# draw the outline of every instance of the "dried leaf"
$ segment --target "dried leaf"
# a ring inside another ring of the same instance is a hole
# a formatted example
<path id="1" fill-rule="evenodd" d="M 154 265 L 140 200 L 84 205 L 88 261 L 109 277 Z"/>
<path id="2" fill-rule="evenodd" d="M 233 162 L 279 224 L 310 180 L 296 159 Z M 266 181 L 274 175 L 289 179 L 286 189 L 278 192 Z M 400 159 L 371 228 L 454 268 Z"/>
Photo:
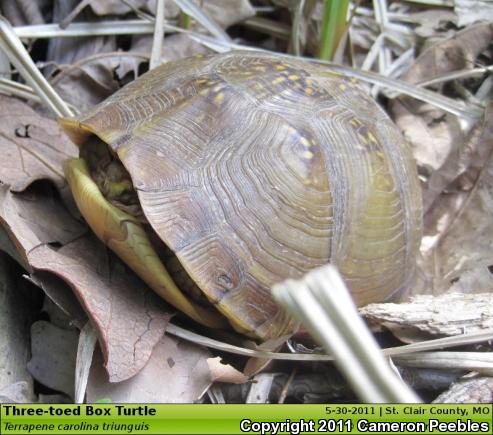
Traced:
<path id="1" fill-rule="evenodd" d="M 182 58 L 189 57 L 199 54 L 210 54 L 212 51 L 203 45 L 199 43 L 186 34 L 174 34 L 165 38 L 162 48 L 162 61 L 165 62 L 177 60 Z M 133 38 L 131 52 L 136 53 L 150 53 L 153 41 L 153 37 L 148 35 L 137 35 Z"/>
<path id="2" fill-rule="evenodd" d="M 111 382 L 118 382 L 130 378 L 145 366 L 155 345 L 162 335 L 170 316 L 166 312 L 162 302 L 134 273 L 130 271 L 92 235 L 67 244 L 58 249 L 45 245 L 40 245 L 29 253 L 29 261 L 34 269 L 52 272 L 66 281 L 77 295 L 98 333 L 105 357 L 107 369 Z"/>
<path id="3" fill-rule="evenodd" d="M 76 329 L 71 330 L 61 329 L 50 323 L 45 321 L 36 321 L 31 328 L 31 345 L 32 359 L 28 362 L 27 367 L 32 376 L 42 384 L 50 388 L 64 393 L 73 398 L 74 388 L 75 365 L 78 337 L 79 333 Z"/>
<path id="4" fill-rule="evenodd" d="M 487 21 L 489 22 L 493 21 L 493 5 L 491 1 L 487 0 L 454 0 L 455 6 L 455 10 L 458 20 L 458 26 L 463 27 L 479 21 Z"/>
<path id="5" fill-rule="evenodd" d="M 70 321 L 70 323 L 80 329 L 87 323 L 87 316 L 76 297 L 74 293 L 65 281 L 50 273 L 44 272 L 34 272 L 29 278 L 29 280 L 42 289 L 48 297 L 46 300 L 57 306 L 65 315 Z M 50 319 L 53 323 L 58 324 L 55 320 L 54 322 L 50 314 Z"/>
<path id="6" fill-rule="evenodd" d="M 137 9 L 155 14 L 156 8 L 156 0 L 128 0 L 124 2 L 120 0 L 108 0 L 102 1 L 96 0 L 92 0 L 90 4 L 93 11 L 98 15 L 123 15 Z M 179 12 L 179 8 L 175 5 L 173 1 L 166 1 L 166 10 L 165 17 L 176 17 Z M 126 4 L 124 3 L 132 4 L 133 9 Z"/>
<path id="7" fill-rule="evenodd" d="M 404 97 L 400 97 L 393 102 L 392 109 L 396 122 L 412 145 L 418 165 L 425 168 L 429 171 L 438 169 L 445 161 L 449 153 L 464 144 L 464 135 L 456 117 L 445 113 L 427 104 Z M 410 82 L 415 83 L 437 77 L 449 72 L 473 67 L 476 57 L 487 48 L 493 37 L 493 27 L 489 24 L 479 24 L 459 32 L 452 37 L 431 46 L 419 56 L 403 79 Z"/>
<path id="8" fill-rule="evenodd" d="M 112 35 L 96 36 L 70 38 L 49 38 L 46 58 L 54 65 L 49 65 L 43 70 L 46 75 L 50 74 L 56 69 L 56 65 L 70 65 L 80 60 L 97 53 L 111 52 L 116 50 L 116 36 Z M 80 2 L 80 0 L 66 0 L 62 1 L 53 2 L 53 12 L 52 22 L 61 24 Z M 90 8 L 85 8 L 77 15 L 77 21 L 86 22 L 97 22 L 99 18 L 94 15 Z"/>
<path id="9" fill-rule="evenodd" d="M 132 376 L 145 365 L 154 347 L 163 333 L 169 316 L 166 312 L 160 299 L 117 259 L 110 255 L 104 246 L 92 236 L 80 238 L 88 230 L 86 226 L 74 219 L 62 204 L 56 192 L 43 183 L 32 186 L 21 194 L 13 194 L 7 185 L 0 185 L 0 222 L 10 241 L 21 256 L 23 265 L 29 270 L 51 272 L 62 278 L 73 288 L 96 327 L 107 359 L 107 367 L 112 381 L 126 379 Z M 45 155 L 57 149 L 59 142 L 52 141 L 53 149 L 39 148 L 40 161 L 46 161 Z M 22 174 L 18 166 L 23 160 L 17 159 L 10 165 Z M 60 168 L 62 158 L 60 158 L 54 162 Z M 14 107 L 18 107 L 16 100 L 12 100 Z"/>
<path id="10" fill-rule="evenodd" d="M 228 364 L 223 364 L 220 357 L 206 359 L 210 370 L 212 382 L 220 382 L 227 383 L 240 384 L 244 383 L 248 381 L 248 377 L 230 365 Z"/>
<path id="11" fill-rule="evenodd" d="M 453 35 L 456 31 L 452 29 L 451 23 L 456 23 L 457 17 L 454 11 L 441 8 L 438 9 L 426 8 L 410 15 L 411 17 L 416 24 L 416 28 L 414 30 L 417 36 L 424 40 L 425 45 L 431 41 L 436 42 L 438 38 L 442 39 Z"/>
<path id="12" fill-rule="evenodd" d="M 35 403 L 35 398 L 31 382 L 20 381 L 12 384 L 0 390 L 0 403 Z"/>
<path id="13" fill-rule="evenodd" d="M 63 244 L 74 240 L 87 231 L 85 226 L 74 219 L 61 204 L 55 193 L 51 189 L 47 189 L 42 185 L 19 194 L 11 193 L 7 185 L 0 185 L 0 222 L 21 255 L 27 263 L 27 256 L 32 249 L 39 245 L 52 243 Z"/>
<path id="14" fill-rule="evenodd" d="M 493 285 L 493 276 L 489 267 L 493 264 L 493 224 L 491 217 L 493 210 L 493 105 L 489 104 L 485 112 L 484 121 L 475 128 L 467 147 L 461 154 L 456 161 L 452 160 L 430 177 L 430 183 L 434 190 L 425 192 L 424 198 L 427 205 L 432 204 L 430 211 L 425 217 L 426 237 L 422 250 L 425 256 L 424 269 L 432 279 L 435 293 L 449 289 L 467 293 L 490 292 Z M 437 197 L 440 188 L 444 191 Z"/>
<path id="15" fill-rule="evenodd" d="M 128 73 L 132 73 L 132 80 L 136 77 L 140 64 L 148 59 L 141 53 L 121 53 L 116 51 L 87 57 L 63 69 L 51 82 L 51 83 L 63 99 L 75 107 L 80 111 L 85 111 L 104 100 L 120 88 Z M 77 92 L 73 91 L 77 88 Z"/>
<path id="16" fill-rule="evenodd" d="M 107 0 L 102 2 L 97 0 L 93 0 L 89 3 L 92 9 L 97 15 L 120 15 L 127 14 L 133 10 L 121 0 Z M 150 0 L 127 0 L 134 8 L 139 9 L 143 8 Z"/>
<path id="17" fill-rule="evenodd" d="M 44 179 L 50 179 L 61 189 L 65 184 L 61 162 L 77 154 L 77 149 L 62 132 L 55 121 L 42 117 L 35 112 L 26 104 L 17 99 L 0 95 L 0 117 L 2 121 L 0 125 L 0 146 L 2 150 L 2 158 L 0 162 L 0 182 L 11 186 L 11 190 L 18 192 L 23 190 L 35 180 Z"/>
<path id="18" fill-rule="evenodd" d="M 116 383 L 108 383 L 106 374 L 102 368 L 101 357 L 95 354 L 87 389 L 87 402 L 91 403 L 108 399 L 113 403 L 189 403 L 198 400 L 211 384 L 210 371 L 206 360 L 210 355 L 206 348 L 175 339 L 164 335 L 156 346 L 150 359 L 146 366 L 131 379 Z"/>
<path id="19" fill-rule="evenodd" d="M 30 317 L 28 308 L 22 292 L 18 287 L 15 279 L 12 273 L 12 267 L 11 260 L 2 253 L 0 253 L 0 390 L 20 381 L 25 382 L 32 388 L 32 378 L 26 370 L 26 364 L 29 358 L 29 346 L 30 334 L 29 329 Z"/>
<path id="20" fill-rule="evenodd" d="M 211 18 L 213 16 L 214 21 L 222 27 L 227 28 L 232 25 L 242 21 L 255 15 L 255 11 L 249 0 L 210 0 L 204 3 L 203 8 Z"/>

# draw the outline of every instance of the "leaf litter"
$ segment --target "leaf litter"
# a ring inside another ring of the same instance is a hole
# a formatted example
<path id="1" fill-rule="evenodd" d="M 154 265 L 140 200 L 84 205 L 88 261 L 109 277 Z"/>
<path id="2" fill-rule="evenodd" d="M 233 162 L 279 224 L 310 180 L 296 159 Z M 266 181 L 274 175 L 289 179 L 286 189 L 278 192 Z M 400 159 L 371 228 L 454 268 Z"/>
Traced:
<path id="1" fill-rule="evenodd" d="M 20 101 L 0 96 L 0 116 L 8 121 L 0 126 L 0 145 L 7 151 L 0 165 L 0 221 L 8 240 L 0 244 L 5 250 L 8 242 L 17 249 L 22 263 L 31 276 L 64 311 L 72 313 L 79 328 L 84 324 L 84 314 L 76 308 L 80 304 L 96 329 L 102 353 L 96 353 L 88 380 L 87 401 L 97 401 L 108 397 L 115 401 L 204 401 L 204 392 L 214 381 L 243 382 L 248 379 L 231 366 L 224 365 L 205 348 L 163 335 L 172 312 L 131 272 L 100 243 L 76 217 L 61 171 L 61 161 L 77 152 L 51 119 L 42 117 Z M 491 124 L 488 109 L 480 123 L 472 125 L 429 105 L 401 97 L 393 98 L 390 105 L 396 121 L 412 144 L 422 179 L 426 211 L 421 284 L 409 294 L 417 297 L 412 302 L 368 307 L 363 313 L 376 328 L 391 331 L 404 342 L 422 340 L 421 334 L 455 335 L 461 329 L 489 328 L 488 306 L 491 296 L 493 260 L 491 218 L 491 139 L 488 128 Z M 490 24 L 473 24 L 456 33 L 457 16 L 449 10 L 440 16 L 431 10 L 409 9 L 408 5 L 392 4 L 388 13 L 394 27 L 403 34 L 408 23 L 417 24 L 415 31 L 418 37 L 427 38 L 426 47 L 402 78 L 412 83 L 425 82 L 458 71 L 470 70 L 490 60 L 488 49 L 492 37 Z M 71 65 L 59 65 L 51 80 L 68 101 L 81 110 L 102 100 L 134 75 L 147 60 L 138 53 L 150 52 L 149 37 L 134 37 L 128 53 L 112 53 L 113 43 L 105 45 L 93 37 L 79 54 L 73 54 Z M 445 82 L 431 86 L 439 92 L 479 106 L 485 105 L 488 95 L 487 76 Z M 380 28 L 362 6 L 355 14 L 355 62 L 361 62 Z M 139 17 L 154 12 L 147 1 L 88 2 L 93 10 L 101 14 L 137 12 Z M 251 373 L 264 372 L 281 374 L 286 370 L 277 363 L 252 359 L 249 364 Z M 308 46 L 317 45 L 317 10 L 309 9 L 301 24 L 310 28 Z M 166 35 L 163 51 L 180 52 L 180 43 L 189 44 L 190 39 L 183 35 Z M 394 58 L 403 55 L 415 42 L 406 36 L 392 47 Z M 10 397 L 22 400 L 31 396 L 22 381 L 11 385 Z M 162 389 L 152 387 L 157 372 L 173 374 L 182 369 L 178 378 L 163 376 Z M 466 307 L 464 313 L 442 310 L 452 297 L 456 305 Z M 266 376 L 270 386 L 261 394 L 265 402 L 274 387 L 276 377 Z M 200 51 L 195 43 L 183 50 L 187 55 Z M 228 399 L 228 383 L 219 384 Z M 293 384 L 306 375 L 302 371 L 294 377 Z M 481 321 L 473 317 L 474 309 L 482 313 Z M 468 400 L 462 393 L 453 397 L 457 400 Z M 309 393 L 296 400 L 310 401 Z M 70 396 L 74 391 L 56 386 Z M 228 18 L 222 26 L 237 22 Z M 208 11 L 218 24 L 222 20 Z M 103 4 L 110 9 L 96 11 Z M 76 294 L 76 299 L 70 299 L 66 294 Z"/>

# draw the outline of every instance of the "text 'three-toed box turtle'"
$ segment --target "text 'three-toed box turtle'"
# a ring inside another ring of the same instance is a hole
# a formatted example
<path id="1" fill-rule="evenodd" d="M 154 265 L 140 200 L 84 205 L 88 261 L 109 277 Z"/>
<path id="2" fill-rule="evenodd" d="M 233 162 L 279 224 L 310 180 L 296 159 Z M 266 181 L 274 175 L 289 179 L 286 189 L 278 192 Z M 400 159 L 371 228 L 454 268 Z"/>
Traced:
<path id="1" fill-rule="evenodd" d="M 421 197 L 415 164 L 401 134 L 383 111 L 349 78 L 313 64 L 274 55 L 247 51 L 191 58 L 167 64 L 150 71 L 83 115 L 61 120 L 61 125 L 81 149 L 81 158 L 66 162 L 66 175 L 80 211 L 97 235 L 164 299 L 195 320 L 210 327 L 225 326 L 225 317 L 237 331 L 266 340 L 292 331 L 295 325 L 270 297 L 270 286 L 287 278 L 298 278 L 309 270 L 329 262 L 337 265 L 351 290 L 357 305 L 384 300 L 388 295 L 410 284 L 415 273 L 417 252 L 421 234 Z"/>

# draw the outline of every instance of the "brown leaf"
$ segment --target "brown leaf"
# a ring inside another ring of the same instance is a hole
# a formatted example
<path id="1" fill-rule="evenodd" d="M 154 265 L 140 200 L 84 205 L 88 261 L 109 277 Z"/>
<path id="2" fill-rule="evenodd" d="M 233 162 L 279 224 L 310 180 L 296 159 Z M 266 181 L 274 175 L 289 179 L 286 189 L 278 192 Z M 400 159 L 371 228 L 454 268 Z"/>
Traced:
<path id="1" fill-rule="evenodd" d="M 120 83 L 129 72 L 133 72 L 132 80 L 135 78 L 140 64 L 148 58 L 140 53 L 131 53 L 109 52 L 86 57 L 62 70 L 51 82 L 57 91 L 65 101 L 71 104 L 81 112 L 87 110 L 107 98 L 121 87 Z M 77 92 L 73 91 L 77 88 Z"/>
<path id="2" fill-rule="evenodd" d="M 493 223 L 491 219 L 491 206 L 493 199 L 493 107 L 492 103 L 486 108 L 483 122 L 479 123 L 472 132 L 467 146 L 456 161 L 451 160 L 441 169 L 433 174 L 429 184 L 436 187 L 434 192 L 426 191 L 424 197 L 431 206 L 425 218 L 426 235 L 422 251 L 425 256 L 424 270 L 432 279 L 435 294 L 449 289 L 466 293 L 490 292 L 493 285 L 493 276 L 490 269 L 493 264 Z M 439 194 L 440 187 L 443 192 Z"/>
<path id="3" fill-rule="evenodd" d="M 117 382 L 130 378 L 145 366 L 151 354 L 152 350 L 163 334 L 170 315 L 166 313 L 162 302 L 134 273 L 130 271 L 92 235 L 75 240 L 56 250 L 46 245 L 40 245 L 29 253 L 28 260 L 32 267 L 37 270 L 50 271 L 65 280 L 74 290 L 98 333 L 106 362 L 106 366 L 111 382 Z"/>
<path id="4" fill-rule="evenodd" d="M 12 191 L 22 191 L 35 180 L 44 179 L 50 179 L 60 188 L 64 186 L 65 182 L 61 165 L 63 161 L 77 154 L 76 146 L 68 140 L 55 121 L 42 117 L 35 112 L 26 104 L 16 99 L 0 95 L 0 141 L 0 146 L 2 150 L 2 158 L 0 162 L 0 182 L 10 185 Z"/>
<path id="5" fill-rule="evenodd" d="M 49 300 L 55 305 L 70 319 L 70 323 L 80 329 L 82 329 L 88 320 L 86 314 L 71 288 L 70 288 L 66 282 L 51 273 L 39 271 L 32 274 L 29 279 L 32 282 L 42 289 L 49 298 L 45 300 Z"/>
<path id="6" fill-rule="evenodd" d="M 34 403 L 36 400 L 33 389 L 32 382 L 20 381 L 12 384 L 0 390 L 0 403 Z"/>
<path id="7" fill-rule="evenodd" d="M 167 36 L 164 41 L 161 54 L 163 63 L 164 62 L 172 61 L 200 54 L 210 54 L 212 51 L 203 45 L 197 42 L 186 34 L 172 34 L 174 35 Z M 135 35 L 132 40 L 131 52 L 136 53 L 150 53 L 153 45 L 153 37 L 149 35 Z"/>
<path id="8" fill-rule="evenodd" d="M 464 145 L 465 136 L 457 118 L 430 105 L 407 97 L 400 97 L 394 101 L 391 106 L 395 121 L 404 133 L 411 144 L 419 166 L 429 172 L 440 168 L 446 160 L 448 155 L 454 152 L 460 147 Z M 474 66 L 477 56 L 488 47 L 493 37 L 493 27 L 489 24 L 480 24 L 470 27 L 445 40 L 438 42 L 427 49 L 419 56 L 403 79 L 412 83 L 416 83 L 438 77 L 448 72 L 464 69 L 469 69 Z"/>
<path id="9" fill-rule="evenodd" d="M 255 15 L 255 10 L 252 6 L 249 0 L 210 0 L 203 3 L 203 9 L 215 22 L 224 28 L 226 28 L 234 24 L 242 21 Z"/>
<path id="10" fill-rule="evenodd" d="M 103 1 L 93 0 L 90 3 L 92 10 L 98 15 L 121 15 L 129 13 L 132 9 L 128 7 L 126 3 L 128 3 L 132 5 L 134 9 L 140 9 L 144 11 L 151 12 L 154 16 L 156 12 L 156 4 L 155 0 L 131 0 L 123 3 L 121 0 L 107 0 Z M 165 17 L 174 17 L 179 13 L 179 9 L 174 2 L 166 2 L 165 7 Z"/>
<path id="11" fill-rule="evenodd" d="M 102 367 L 100 354 L 96 353 L 93 362 L 87 388 L 87 401 L 91 403 L 105 399 L 110 399 L 112 403 L 190 403 L 198 400 L 211 384 L 210 371 L 206 360 L 210 355 L 206 348 L 173 338 L 165 335 L 157 344 L 147 365 L 134 377 L 125 381 L 116 383 L 109 383 Z"/>
<path id="12" fill-rule="evenodd" d="M 208 358 L 207 361 L 211 375 L 212 382 L 218 382 L 238 384 L 242 384 L 248 381 L 249 378 L 235 368 L 228 364 L 223 364 L 220 357 L 213 358 Z"/>
<path id="13" fill-rule="evenodd" d="M 28 363 L 27 367 L 32 376 L 42 384 L 57 391 L 63 392 L 73 398 L 74 388 L 75 365 L 77 350 L 78 331 L 74 329 L 70 330 L 63 329 L 56 326 L 49 322 L 43 321 L 37 321 L 31 327 L 31 340 L 32 358 Z"/>
<path id="14" fill-rule="evenodd" d="M 414 83 L 440 76 L 447 72 L 464 69 L 468 69 L 474 66 L 474 62 L 477 56 L 487 48 L 493 37 L 493 25 L 489 23 L 479 23 L 457 33 L 453 36 L 433 45 L 424 51 L 416 60 L 413 65 L 403 78 L 407 81 Z"/>
<path id="15" fill-rule="evenodd" d="M 63 244 L 75 239 L 87 231 L 86 227 L 72 217 L 61 204 L 55 193 L 45 185 L 39 185 L 19 194 L 12 193 L 7 185 L 0 185 L 0 222 L 21 255 L 26 260 L 28 254 L 35 247 L 47 243 L 56 243 Z"/>
<path id="16" fill-rule="evenodd" d="M 10 385 L 17 382 L 23 382 L 31 391 L 32 387 L 32 380 L 29 374 L 26 370 L 26 364 L 29 359 L 29 348 L 30 338 L 29 325 L 32 320 L 30 313 L 26 306 L 25 293 L 20 289 L 13 272 L 17 269 L 12 267 L 11 260 L 4 254 L 0 252 L 0 365 L 0 390 L 6 388 Z"/>
<path id="17" fill-rule="evenodd" d="M 80 237 L 87 232 L 87 227 L 74 219 L 65 209 L 52 189 L 43 189 L 47 186 L 42 184 L 34 186 L 20 194 L 14 194 L 5 186 L 0 186 L 0 222 L 23 259 L 24 266 L 31 271 L 44 271 L 54 273 L 66 281 L 74 290 L 97 330 L 107 361 L 107 368 L 112 381 L 127 379 L 139 371 L 146 363 L 154 346 L 163 334 L 169 316 L 166 312 L 160 299 L 116 258 L 93 236 Z"/>

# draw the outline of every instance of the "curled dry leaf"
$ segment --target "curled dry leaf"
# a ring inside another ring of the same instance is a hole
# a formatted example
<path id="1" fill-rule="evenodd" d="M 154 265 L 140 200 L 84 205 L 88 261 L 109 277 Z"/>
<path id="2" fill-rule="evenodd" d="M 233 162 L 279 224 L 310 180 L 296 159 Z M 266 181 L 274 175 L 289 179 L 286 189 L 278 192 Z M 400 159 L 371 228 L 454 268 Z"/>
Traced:
<path id="1" fill-rule="evenodd" d="M 0 223 L 8 238 L 19 254 L 23 265 L 29 272 L 43 271 L 56 274 L 70 285 L 96 327 L 106 359 L 107 368 L 112 381 L 126 379 L 132 376 L 146 364 L 154 346 L 162 335 L 169 317 L 160 299 L 116 258 L 92 235 L 83 237 L 88 228 L 70 215 L 51 186 L 45 183 L 36 183 L 20 194 L 12 193 L 7 184 L 0 185 Z M 48 146 L 37 146 L 34 140 L 32 146 L 36 150 L 37 178 L 48 178 L 54 174 L 62 174 L 62 163 L 67 141 L 62 135 L 56 124 L 31 112 L 33 123 L 49 128 L 51 141 Z M 33 178 L 31 173 L 27 172 L 24 158 L 11 158 L 9 169 L 14 174 L 19 174 L 12 181 L 25 188 Z M 10 105 L 18 110 L 28 110 L 15 100 L 9 99 Z M 61 179 L 55 183 L 65 182 Z"/>
<path id="2" fill-rule="evenodd" d="M 385 327 L 392 331 L 397 337 L 406 342 L 416 342 L 423 339 L 423 333 L 428 339 L 430 335 L 449 336 L 462 334 L 466 331 L 472 333 L 493 327 L 493 293 L 474 294 L 449 293 L 438 296 L 420 295 L 412 298 L 411 302 L 396 304 L 392 303 L 370 304 L 358 310 L 374 327 Z"/>
<path id="3" fill-rule="evenodd" d="M 493 223 L 491 219 L 493 208 L 493 104 L 486 108 L 483 122 L 477 125 L 471 135 L 471 139 L 456 161 L 448 160 L 442 169 L 434 173 L 430 179 L 430 184 L 435 187 L 435 191 L 428 190 L 424 197 L 426 202 L 431 205 L 430 211 L 425 218 L 427 246 L 422 249 L 425 259 L 426 273 L 433 278 L 433 289 L 435 293 L 449 289 L 469 293 L 490 292 L 493 285 L 493 276 L 491 272 L 493 263 Z M 441 185 L 447 193 L 436 196 Z M 451 175 L 455 174 L 455 178 L 444 175 L 447 170 Z"/>
<path id="4" fill-rule="evenodd" d="M 457 118 L 427 104 L 405 97 L 400 97 L 392 103 L 392 109 L 396 122 L 410 142 L 419 165 L 429 171 L 438 169 L 444 162 L 450 152 L 464 144 L 464 134 Z M 403 79 L 412 83 L 416 83 L 443 75 L 448 72 L 465 69 L 474 68 L 476 57 L 488 47 L 493 37 L 493 27 L 489 24 L 479 24 L 470 27 L 445 40 L 431 46 L 420 55 Z"/>
<path id="5" fill-rule="evenodd" d="M 137 9 L 154 14 L 156 10 L 156 0 L 128 0 L 124 2 L 120 0 L 107 0 L 103 1 L 97 0 L 92 0 L 90 3 L 92 10 L 98 15 L 123 15 Z M 173 1 L 166 1 L 166 10 L 165 17 L 174 17 L 179 13 L 179 9 Z M 130 4 L 132 8 L 127 5 Z"/>
<path id="6" fill-rule="evenodd" d="M 26 370 L 26 364 L 29 359 L 29 342 L 30 338 L 29 327 L 31 320 L 29 311 L 26 307 L 25 296 L 16 282 L 15 275 L 12 271 L 12 260 L 8 258 L 5 254 L 0 252 L 0 391 L 16 383 L 21 382 L 26 385 L 26 389 L 32 391 L 32 378 Z"/>
<path id="7" fill-rule="evenodd" d="M 75 329 L 69 330 L 60 328 L 49 322 L 43 321 L 37 321 L 31 327 L 31 341 L 32 357 L 27 366 L 28 370 L 35 379 L 43 385 L 72 397 L 74 392 L 74 377 L 77 348 L 78 333 Z"/>
<path id="8" fill-rule="evenodd" d="M 155 347 L 150 360 L 142 370 L 132 378 L 119 383 L 109 383 L 105 372 L 102 368 L 101 354 L 96 353 L 93 362 L 87 388 L 87 402 L 91 403 L 104 400 L 109 400 L 113 403 L 190 403 L 199 399 L 211 384 L 211 379 L 207 359 L 210 355 L 206 348 L 175 339 L 164 335 Z"/>
<path id="9" fill-rule="evenodd" d="M 28 254 L 36 247 L 46 244 L 64 244 L 76 239 L 87 231 L 86 227 L 72 217 L 63 206 L 52 189 L 46 189 L 47 185 L 38 185 L 21 194 L 12 193 L 7 185 L 0 185 L 0 222 L 23 259 L 23 265 L 30 270 Z"/>
<path id="10" fill-rule="evenodd" d="M 451 36 L 455 33 L 451 25 L 457 21 L 457 15 L 453 10 L 440 8 L 435 9 L 425 8 L 426 9 L 413 13 L 409 13 L 416 26 L 414 32 L 418 37 L 422 39 L 425 44 L 430 41 L 435 41 Z"/>
<path id="11" fill-rule="evenodd" d="M 178 33 L 165 37 L 162 47 L 162 61 L 167 62 L 193 56 L 199 54 L 209 54 L 213 52 L 204 45 L 199 43 L 188 35 L 183 33 Z M 150 53 L 152 48 L 153 41 L 153 37 L 148 35 L 137 35 L 133 37 L 130 53 Z"/>
<path id="12" fill-rule="evenodd" d="M 5 388 L 0 390 L 0 403 L 31 403 L 31 404 L 35 402 L 35 398 L 31 382 L 21 381 L 14 383 Z"/>
<path id="13" fill-rule="evenodd" d="M 41 245 L 30 253 L 29 262 L 37 270 L 50 271 L 65 280 L 72 287 L 98 332 L 106 362 L 106 366 L 111 382 L 116 382 L 130 378 L 145 366 L 155 345 L 162 335 L 170 316 L 166 313 L 164 305 L 156 295 L 97 240 L 92 236 L 87 236 L 65 245 L 57 250 L 45 245 Z"/>
<path id="14" fill-rule="evenodd" d="M 0 182 L 10 185 L 10 190 L 17 192 L 22 191 L 35 180 L 48 179 L 52 181 L 61 189 L 65 184 L 61 163 L 65 160 L 76 155 L 77 149 L 61 131 L 55 121 L 42 117 L 35 112 L 26 104 L 16 99 L 0 95 L 0 141 L 0 147 L 2 151 L 2 158 L 0 162 Z"/>
<path id="15" fill-rule="evenodd" d="M 242 21 L 255 15 L 255 11 L 249 0 L 210 0 L 203 3 L 203 8 L 209 16 L 214 18 L 214 21 L 222 27 L 227 28 L 232 25 Z"/>
<path id="16" fill-rule="evenodd" d="M 70 324 L 75 326 L 79 329 L 82 329 L 87 322 L 87 316 L 81 305 L 77 299 L 75 294 L 65 281 L 50 273 L 40 271 L 32 274 L 28 279 L 31 281 L 43 290 L 48 297 L 46 300 L 50 301 L 60 309 L 70 321 Z M 49 320 L 52 320 L 51 315 Z"/>
<path id="17" fill-rule="evenodd" d="M 491 1 L 487 0 L 454 0 L 456 13 L 458 18 L 458 25 L 462 27 L 463 26 L 469 25 L 478 21 L 493 21 L 493 5 Z"/>
<path id="18" fill-rule="evenodd" d="M 129 73 L 135 78 L 141 63 L 148 60 L 148 56 L 143 52 L 126 53 L 114 52 L 98 54 L 87 57 L 62 69 L 62 70 L 51 82 L 55 89 L 66 102 L 74 106 L 80 111 L 85 111 L 99 103 L 108 97 L 120 88 L 121 84 Z M 77 92 L 73 91 L 77 88 Z"/>
<path id="19" fill-rule="evenodd" d="M 117 39 L 115 35 L 92 35 L 87 37 L 67 38 L 49 38 L 47 41 L 47 50 L 46 57 L 49 61 L 44 70 L 44 74 L 50 74 L 56 69 L 56 65 L 69 65 L 74 63 L 81 59 L 94 54 L 115 51 L 117 46 Z M 80 2 L 79 0 L 66 0 L 62 1 L 52 2 L 52 22 L 57 23 L 62 27 L 72 21 L 70 16 Z M 96 22 L 101 20 L 93 14 L 90 8 L 83 8 L 77 15 L 76 20 L 82 22 Z"/>

